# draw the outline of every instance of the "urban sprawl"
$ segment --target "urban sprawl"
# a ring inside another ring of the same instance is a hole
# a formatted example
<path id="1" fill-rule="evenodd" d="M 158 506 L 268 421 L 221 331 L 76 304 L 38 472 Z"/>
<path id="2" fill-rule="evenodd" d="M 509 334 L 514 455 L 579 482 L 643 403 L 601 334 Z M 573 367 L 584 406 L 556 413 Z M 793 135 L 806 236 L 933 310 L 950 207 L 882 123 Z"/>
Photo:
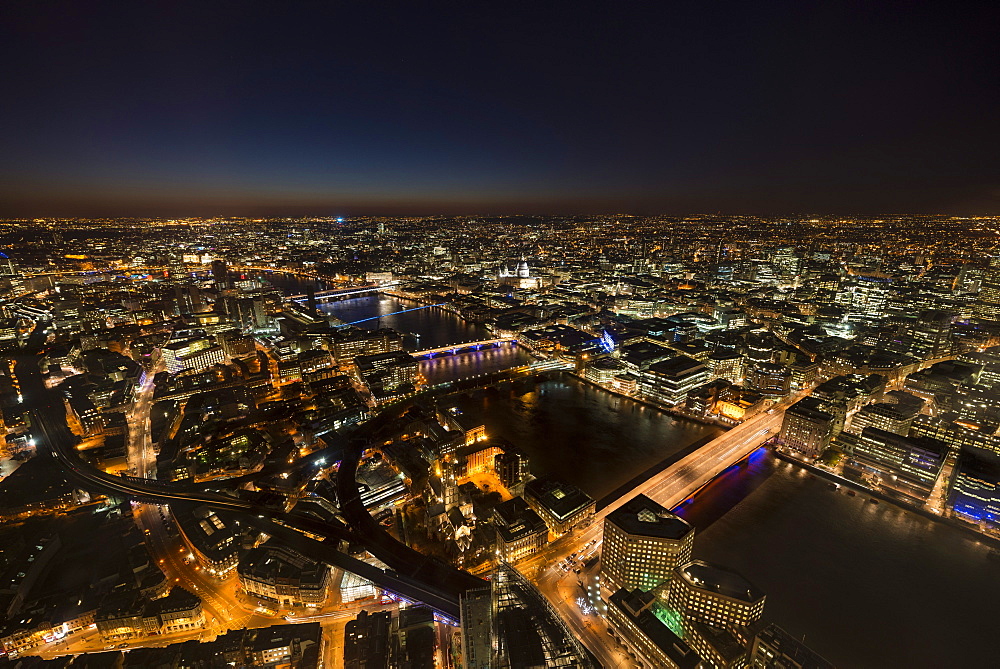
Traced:
<path id="1" fill-rule="evenodd" d="M 771 621 L 753 575 L 699 559 L 695 528 L 674 511 L 720 474 L 763 448 L 844 493 L 899 506 L 992 542 L 1000 531 L 1000 218 L 705 217 L 449 217 L 403 218 L 7 220 L 0 226 L 0 657 L 112 667 L 201 667 L 232 666 L 479 669 L 512 667 L 828 667 L 832 665 Z M 657 469 L 601 500 L 553 475 L 534 476 L 529 455 L 461 408 L 461 397 L 488 389 L 524 394 L 541 381 L 568 376 L 645 405 L 664 420 L 695 420 L 722 428 L 721 435 L 667 457 Z M 446 312 L 489 333 L 475 340 L 427 343 L 426 334 L 394 330 L 382 322 L 389 314 L 344 321 L 330 304 L 386 296 L 405 311 Z M 510 353 L 511 364 L 476 374 L 428 377 L 425 366 L 438 359 L 494 351 Z"/>

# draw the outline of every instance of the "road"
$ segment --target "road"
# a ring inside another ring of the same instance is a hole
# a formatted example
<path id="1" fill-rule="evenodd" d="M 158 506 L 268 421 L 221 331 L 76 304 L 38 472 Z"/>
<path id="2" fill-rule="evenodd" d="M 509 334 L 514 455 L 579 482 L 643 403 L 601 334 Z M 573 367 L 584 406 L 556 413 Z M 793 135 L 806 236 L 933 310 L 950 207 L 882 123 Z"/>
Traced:
<path id="1" fill-rule="evenodd" d="M 572 554 L 580 555 L 589 545 L 601 546 L 604 518 L 632 498 L 642 493 L 667 508 L 674 508 L 724 470 L 740 461 L 776 434 L 780 427 L 785 409 L 799 397 L 794 395 L 776 404 L 772 412 L 760 414 L 735 427 L 651 477 L 596 513 L 593 521 L 561 537 L 541 551 L 518 563 L 516 568 L 532 581 L 548 599 L 585 646 L 607 667 L 630 667 L 635 666 L 608 635 L 606 622 L 601 616 L 584 614 L 576 599 L 582 592 L 577 584 L 577 575 L 571 570 L 566 572 L 558 564 Z"/>
<path id="2" fill-rule="evenodd" d="M 194 558 L 192 548 L 168 530 L 158 505 L 132 502 L 137 522 L 145 534 L 147 547 L 153 558 L 166 576 L 202 599 L 208 627 L 217 631 L 272 624 L 274 619 L 259 614 L 253 607 L 246 607 L 237 595 L 238 580 L 233 572 L 225 578 L 217 578 L 204 571 Z M 138 478 L 156 478 L 156 457 L 151 444 L 150 425 L 150 411 L 153 404 L 154 375 L 165 367 L 157 355 L 155 363 L 136 392 L 136 398 L 133 409 L 129 416 L 129 466 Z M 164 515 L 169 514 L 169 507 L 164 507 Z"/>
<path id="3" fill-rule="evenodd" d="M 631 667 L 627 657 L 610 640 L 601 617 L 583 612 L 577 602 L 576 575 L 557 566 L 566 556 L 602 541 L 604 517 L 638 494 L 643 494 L 671 509 L 727 468 L 740 461 L 779 430 L 784 409 L 798 398 L 794 395 L 777 403 L 771 411 L 755 416 L 674 463 L 600 510 L 589 524 L 569 533 L 519 565 L 518 569 L 535 583 L 586 647 L 607 667 Z M 151 375 L 138 391 L 130 426 L 130 464 L 139 477 L 131 480 L 110 476 L 86 466 L 68 450 L 66 440 L 46 432 L 45 439 L 64 466 L 82 478 L 142 500 L 203 502 L 217 509 L 255 515 L 256 522 L 270 524 L 251 503 L 221 495 L 180 489 L 158 489 L 154 494 L 145 478 L 155 464 L 149 440 L 149 412 L 152 402 Z M 231 581 L 220 581 L 199 570 L 186 555 L 188 549 L 167 532 L 156 505 L 146 504 L 138 511 L 139 522 L 149 539 L 150 550 L 165 573 L 203 598 L 205 610 L 213 631 L 251 623 L 252 613 L 243 610 Z M 394 574 L 385 571 L 377 576 L 407 579 L 423 601 L 454 616 L 454 606 L 448 601 L 451 588 L 459 591 L 481 581 L 473 576 L 431 563 L 421 556 Z M 390 564 L 417 558 L 395 541 L 382 536 L 381 528 L 369 529 L 364 522 L 372 519 L 358 501 L 358 488 L 351 475 L 337 477 L 345 513 L 370 550 Z M 343 558 L 331 545 L 323 545 L 287 528 L 272 526 L 272 531 L 307 555 L 334 562 Z M 359 441 L 347 448 L 341 474 L 352 474 L 363 449 Z M 372 434 L 410 404 L 406 402 L 380 414 L 368 423 Z M 54 426 L 42 420 L 43 431 Z"/>

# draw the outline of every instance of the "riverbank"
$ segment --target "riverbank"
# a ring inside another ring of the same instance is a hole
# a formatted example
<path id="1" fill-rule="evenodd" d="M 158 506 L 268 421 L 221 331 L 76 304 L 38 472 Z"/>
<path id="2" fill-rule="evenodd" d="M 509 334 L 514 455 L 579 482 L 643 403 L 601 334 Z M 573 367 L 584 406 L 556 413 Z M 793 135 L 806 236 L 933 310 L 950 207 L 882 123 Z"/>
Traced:
<path id="1" fill-rule="evenodd" d="M 807 463 L 774 449 L 774 456 L 781 460 L 804 469 L 815 475 L 824 479 L 894 506 L 905 511 L 911 512 L 938 523 L 951 527 L 964 533 L 974 540 L 985 542 L 1000 551 L 1000 538 L 983 533 L 961 521 L 934 513 L 924 508 L 908 504 L 897 498 L 888 495 L 809 463 Z"/>
<path id="2" fill-rule="evenodd" d="M 710 563 L 716 562 L 739 572 L 768 596 L 763 617 L 805 642 L 837 667 L 867 668 L 896 667 L 932 668 L 949 666 L 986 667 L 996 664 L 989 641 L 993 632 L 992 613 L 1000 593 L 1000 565 L 994 545 L 978 535 L 886 501 L 868 502 L 872 495 L 846 487 L 830 477 L 777 456 L 769 449 L 756 452 L 746 465 L 728 470 L 677 511 L 697 528 L 693 555 Z"/>
<path id="3" fill-rule="evenodd" d="M 592 381 L 588 379 L 584 376 L 575 372 L 568 372 L 566 373 L 585 383 L 611 394 L 637 403 L 654 409 L 674 417 L 697 422 L 702 424 L 727 430 L 736 426 L 726 424 L 689 414 L 672 407 L 668 407 L 646 399 L 626 394 L 607 387 Z"/>

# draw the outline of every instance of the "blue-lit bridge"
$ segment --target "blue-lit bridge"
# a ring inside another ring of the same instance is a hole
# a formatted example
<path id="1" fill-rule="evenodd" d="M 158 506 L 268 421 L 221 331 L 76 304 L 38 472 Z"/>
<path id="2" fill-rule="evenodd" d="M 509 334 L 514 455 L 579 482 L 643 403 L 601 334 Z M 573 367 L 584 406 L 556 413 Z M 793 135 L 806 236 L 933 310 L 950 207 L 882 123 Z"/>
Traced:
<path id="1" fill-rule="evenodd" d="M 375 321 L 388 317 L 429 308 L 446 306 L 445 302 L 437 304 L 423 305 L 385 314 L 381 314 L 354 321 L 344 323 L 337 326 L 338 327 L 345 327 L 355 325 L 366 322 Z"/>

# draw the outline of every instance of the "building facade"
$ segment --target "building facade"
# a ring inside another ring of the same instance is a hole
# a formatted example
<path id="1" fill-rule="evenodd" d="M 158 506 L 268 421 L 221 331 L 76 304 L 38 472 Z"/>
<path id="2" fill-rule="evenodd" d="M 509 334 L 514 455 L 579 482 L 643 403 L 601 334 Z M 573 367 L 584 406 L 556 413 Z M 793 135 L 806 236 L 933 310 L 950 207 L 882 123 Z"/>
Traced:
<path id="1" fill-rule="evenodd" d="M 604 525 L 601 576 L 602 583 L 612 591 L 622 588 L 652 591 L 669 581 L 678 565 L 687 563 L 691 557 L 695 531 L 691 525 L 644 495 L 638 495 L 608 515 Z"/>

